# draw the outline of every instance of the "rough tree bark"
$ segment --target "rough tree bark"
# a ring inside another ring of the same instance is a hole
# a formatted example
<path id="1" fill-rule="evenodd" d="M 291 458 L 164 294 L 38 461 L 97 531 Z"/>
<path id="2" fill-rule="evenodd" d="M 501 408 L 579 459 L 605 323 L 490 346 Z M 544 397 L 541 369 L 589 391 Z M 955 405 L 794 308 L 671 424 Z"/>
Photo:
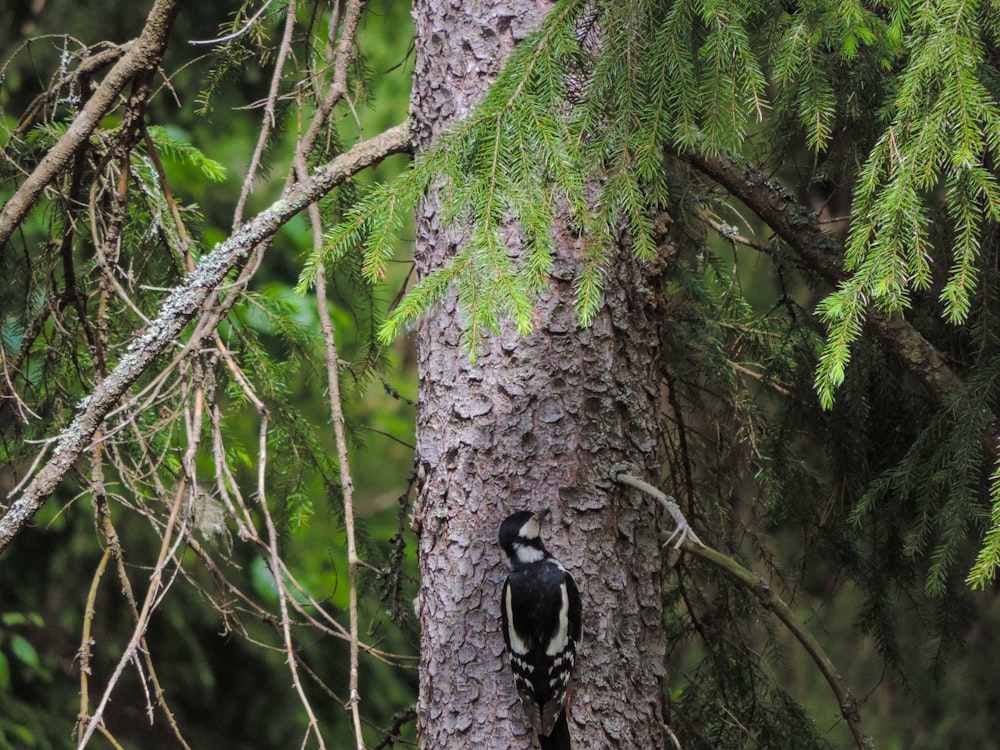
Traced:
<path id="1" fill-rule="evenodd" d="M 585 599 L 584 642 L 579 655 L 571 729 L 579 749 L 662 747 L 662 659 L 660 568 L 655 505 L 637 494 L 607 483 L 610 467 L 627 460 L 651 477 L 656 475 L 658 436 L 658 313 L 651 270 L 640 267 L 623 246 L 608 280 L 602 310 L 591 327 L 579 330 L 572 310 L 572 287 L 582 253 L 579 240 L 556 227 L 559 255 L 549 290 L 537 311 L 535 334 L 519 340 L 509 328 L 485 344 L 474 364 L 460 344 L 462 320 L 453 297 L 422 322 L 417 337 L 420 390 L 417 445 L 420 479 L 414 516 L 420 535 L 421 590 L 416 604 L 422 632 L 419 714 L 420 748 L 528 748 L 532 745 L 503 651 L 498 600 L 505 569 L 495 540 L 501 519 L 517 509 L 552 507 L 546 536 L 549 546 L 573 573 Z M 417 0 L 414 5 L 417 55 L 412 106 L 418 146 L 422 147 L 477 104 L 515 43 L 538 24 L 548 7 L 528 0 Z M 424 275 L 453 257 L 461 235 L 441 229 L 438 197 L 432 190 L 417 211 L 416 265 Z"/>

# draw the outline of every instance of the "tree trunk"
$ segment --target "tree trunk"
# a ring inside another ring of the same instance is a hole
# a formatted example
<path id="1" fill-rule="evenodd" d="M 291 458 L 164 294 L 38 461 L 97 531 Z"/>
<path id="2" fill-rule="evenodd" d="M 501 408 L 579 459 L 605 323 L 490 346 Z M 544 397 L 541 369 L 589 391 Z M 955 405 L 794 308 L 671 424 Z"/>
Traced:
<path id="1" fill-rule="evenodd" d="M 485 343 L 473 364 L 459 341 L 463 322 L 453 296 L 422 322 L 417 337 L 420 390 L 417 446 L 420 476 L 414 519 L 420 531 L 421 586 L 416 606 L 421 625 L 421 665 L 418 716 L 421 749 L 467 748 L 502 749 L 532 747 L 532 739 L 516 696 L 500 629 L 499 595 L 506 569 L 496 542 L 500 521 L 512 511 L 550 507 L 553 512 L 543 532 L 549 548 L 573 574 L 584 599 L 584 638 L 578 657 L 570 728 L 576 748 L 662 748 L 661 694 L 663 653 L 657 508 L 642 496 L 609 484 L 609 468 L 625 460 L 653 479 L 658 475 L 659 343 L 655 282 L 623 247 L 607 280 L 603 308 L 590 328 L 579 330 L 574 316 L 572 290 L 581 257 L 580 241 L 558 227 L 553 229 L 559 253 L 548 292 L 538 307 L 533 335 L 518 339 L 510 327 Z M 538 24 L 547 6 L 521 0 L 416 0 L 416 52 L 413 103 L 418 145 L 423 148 L 458 118 L 465 117 L 480 100 L 515 42 Z M 418 272 L 424 276 L 453 257 L 462 233 L 441 229 L 438 194 L 431 191 L 418 209 L 415 254 Z"/>

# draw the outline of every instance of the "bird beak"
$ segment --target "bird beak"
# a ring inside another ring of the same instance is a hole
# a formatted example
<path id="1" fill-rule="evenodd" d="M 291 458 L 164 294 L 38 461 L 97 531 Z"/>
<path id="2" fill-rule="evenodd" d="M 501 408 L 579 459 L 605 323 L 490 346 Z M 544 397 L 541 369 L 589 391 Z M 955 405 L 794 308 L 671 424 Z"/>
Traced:
<path id="1" fill-rule="evenodd" d="M 550 512 L 550 508 L 544 508 L 534 513 L 534 518 L 540 525 L 544 519 L 548 516 Z"/>

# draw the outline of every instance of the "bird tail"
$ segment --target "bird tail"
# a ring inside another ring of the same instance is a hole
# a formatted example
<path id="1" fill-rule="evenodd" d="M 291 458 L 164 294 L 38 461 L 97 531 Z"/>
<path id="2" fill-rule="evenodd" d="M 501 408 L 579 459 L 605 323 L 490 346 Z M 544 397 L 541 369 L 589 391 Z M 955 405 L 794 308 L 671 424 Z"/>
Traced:
<path id="1" fill-rule="evenodd" d="M 571 750 L 571 740 L 566 712 L 561 711 L 551 733 L 547 736 L 539 736 L 539 740 L 540 750 Z"/>

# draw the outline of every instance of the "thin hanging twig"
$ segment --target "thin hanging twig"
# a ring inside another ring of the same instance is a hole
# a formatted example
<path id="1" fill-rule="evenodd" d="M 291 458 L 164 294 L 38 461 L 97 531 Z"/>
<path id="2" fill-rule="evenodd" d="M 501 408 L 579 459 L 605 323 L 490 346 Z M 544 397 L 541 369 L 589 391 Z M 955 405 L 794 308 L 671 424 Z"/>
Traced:
<path id="1" fill-rule="evenodd" d="M 269 563 L 279 597 L 280 619 L 285 651 L 294 686 L 308 717 L 310 728 L 315 735 L 321 750 L 326 748 L 316 716 L 306 695 L 299 675 L 298 662 L 291 634 L 291 624 L 288 607 L 289 596 L 280 565 L 280 554 L 278 548 L 278 534 L 266 501 L 265 486 L 265 479 L 267 456 L 267 430 L 269 418 L 267 410 L 260 404 L 260 410 L 258 481 L 257 490 L 259 505 L 263 514 L 268 534 L 270 559 Z"/>
<path id="2" fill-rule="evenodd" d="M 344 504 L 345 527 L 347 532 L 349 597 L 350 659 L 350 690 L 349 699 L 358 750 L 364 750 L 364 746 L 359 708 L 359 636 L 357 586 L 357 570 L 359 561 L 356 546 L 353 498 L 353 485 L 350 473 L 337 367 L 338 357 L 335 343 L 333 326 L 326 298 L 326 282 L 324 270 L 321 266 L 316 276 L 316 292 L 319 313 L 326 349 L 326 358 L 331 416 L 334 427 Z"/>
<path id="3" fill-rule="evenodd" d="M 289 0 L 286 15 L 285 27 L 277 56 L 268 94 L 265 104 L 264 115 L 256 146 L 244 179 L 234 215 L 233 228 L 241 226 L 245 204 L 257 175 L 264 149 L 270 137 L 271 130 L 275 124 L 275 108 L 285 64 L 291 53 L 292 34 L 294 29 L 296 12 L 296 0 Z"/>
<path id="4" fill-rule="evenodd" d="M 87 724 L 79 739 L 78 750 L 85 748 L 94 732 L 103 721 L 103 716 L 112 693 L 126 667 L 136 656 L 145 636 L 152 615 L 175 578 L 164 581 L 163 574 L 185 537 L 183 526 L 187 525 L 187 514 L 180 513 L 190 485 L 191 494 L 197 490 L 194 461 L 198 446 L 204 417 L 204 395 L 199 385 L 193 393 L 194 411 L 187 418 L 188 445 L 182 460 L 184 470 L 175 493 L 168 521 L 163 533 L 160 552 L 152 573 L 149 586 L 131 638 L 108 682 L 101 700 Z M 173 539 L 179 523 L 182 527 Z"/>
<path id="5" fill-rule="evenodd" d="M 325 269 L 320 267 L 315 279 L 317 305 L 324 341 L 331 419 L 334 429 L 344 506 L 348 559 L 350 655 L 348 705 L 351 712 L 357 750 L 365 750 L 359 705 L 360 701 L 359 676 L 359 629 L 357 583 L 357 569 L 360 561 L 357 553 L 353 499 L 353 484 L 350 473 L 339 383 L 338 358 L 333 324 L 328 305 Z M 309 128 L 297 146 L 293 164 L 298 177 L 308 172 L 306 160 L 334 105 L 346 94 L 347 68 L 355 53 L 355 38 L 365 0 L 349 1 L 344 17 L 344 25 L 337 47 L 333 81 Z M 317 249 L 322 243 L 322 221 L 317 204 L 311 204 L 308 209 L 313 235 L 313 244 Z"/>
<path id="6" fill-rule="evenodd" d="M 189 40 L 188 44 L 195 45 L 209 45 L 222 43 L 234 40 L 250 29 L 257 20 L 268 8 L 273 0 L 266 0 L 263 6 L 252 16 L 248 19 L 242 27 L 231 33 L 217 38 L 205 40 Z"/>
<path id="7" fill-rule="evenodd" d="M 178 534 L 176 543 L 172 544 L 172 536 L 178 520 L 185 493 L 186 482 L 182 478 L 176 492 L 169 519 L 164 534 L 158 559 L 150 579 L 150 584 L 137 622 L 130 640 L 109 680 L 101 700 L 90 719 L 77 745 L 78 750 L 83 750 L 101 723 L 113 689 L 117 684 L 125 668 L 134 658 L 148 626 L 163 580 L 163 574 L 168 561 L 172 559 L 177 546 L 183 539 L 183 534 Z"/>
<path id="8" fill-rule="evenodd" d="M 111 553 L 115 561 L 122 590 L 134 620 L 138 622 L 139 612 L 130 582 L 126 572 L 123 551 L 106 502 L 100 502 L 97 507 L 102 524 L 102 532 L 107 544 L 107 548 Z M 139 651 L 142 653 L 158 705 L 162 709 L 175 736 L 184 750 L 192 750 L 183 736 L 175 718 L 167 702 L 144 635 L 139 644 Z"/>

